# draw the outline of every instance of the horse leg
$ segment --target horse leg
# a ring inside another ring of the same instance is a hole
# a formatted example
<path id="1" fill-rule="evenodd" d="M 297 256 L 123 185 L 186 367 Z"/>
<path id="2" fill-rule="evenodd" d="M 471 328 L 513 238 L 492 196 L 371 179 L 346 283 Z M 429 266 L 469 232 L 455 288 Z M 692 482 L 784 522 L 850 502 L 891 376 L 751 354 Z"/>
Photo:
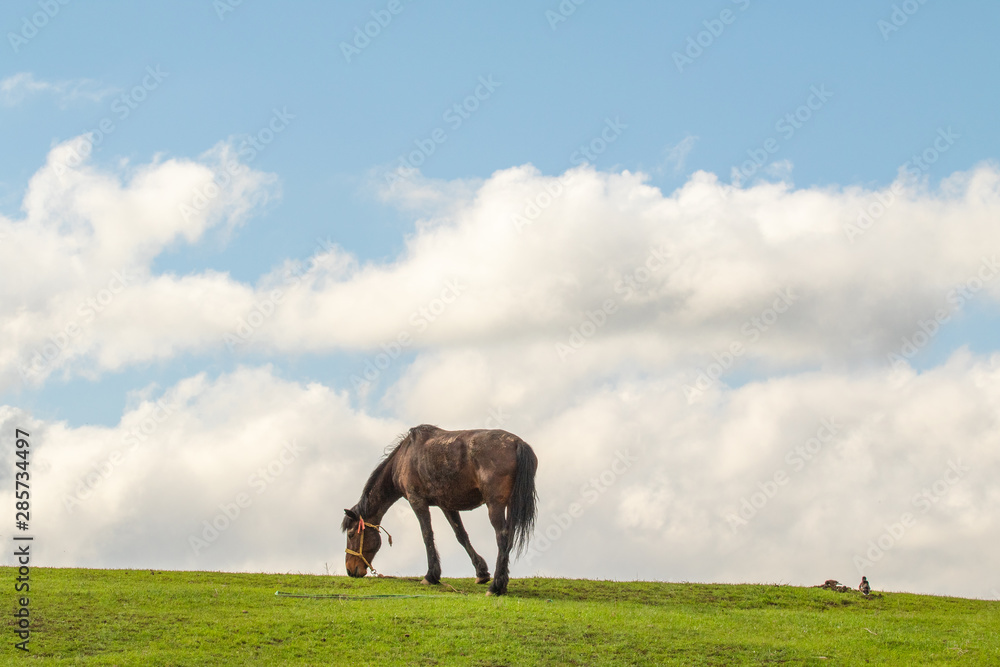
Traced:
<path id="1" fill-rule="evenodd" d="M 487 564 L 483 558 L 475 551 L 472 545 L 459 513 L 457 510 L 444 510 L 444 514 L 452 527 L 458 541 L 466 550 L 476 570 L 477 584 L 484 584 L 490 581 L 490 575 Z"/>
<path id="2" fill-rule="evenodd" d="M 426 503 L 415 503 L 411 500 L 411 506 L 418 519 L 426 549 L 428 562 L 428 570 L 422 583 L 427 584 L 440 584 L 441 567 L 438 553 L 434 544 L 429 507 Z"/>
<path id="3" fill-rule="evenodd" d="M 511 549 L 511 537 L 507 531 L 506 506 L 501 504 L 490 504 L 488 508 L 490 521 L 495 530 L 498 548 L 498 553 L 494 579 L 489 588 L 487 595 L 501 595 L 506 594 L 508 581 L 509 554 Z"/>

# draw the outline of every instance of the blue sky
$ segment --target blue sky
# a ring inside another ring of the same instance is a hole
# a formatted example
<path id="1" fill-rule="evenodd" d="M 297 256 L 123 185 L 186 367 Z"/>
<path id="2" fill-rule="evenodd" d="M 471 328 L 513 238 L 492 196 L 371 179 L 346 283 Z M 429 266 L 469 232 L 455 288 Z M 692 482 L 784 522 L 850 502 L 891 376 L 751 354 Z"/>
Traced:
<path id="1" fill-rule="evenodd" d="M 0 213 L 9 252 L 26 262 L 0 267 L 10 288 L 0 402 L 53 436 L 51 451 L 73 446 L 83 470 L 113 446 L 131 413 L 205 374 L 204 400 L 243 372 L 292 403 L 321 386 L 355 419 L 381 425 L 354 438 L 376 452 L 409 421 L 436 421 L 455 428 L 479 426 L 498 405 L 514 416 L 504 426 L 530 439 L 549 438 L 550 470 L 566 455 L 598 469 L 615 448 L 554 435 L 582 406 L 654 438 L 688 418 L 687 439 L 714 461 L 741 420 L 761 410 L 770 425 L 751 419 L 764 449 L 741 460 L 747 480 L 772 468 L 767 452 L 783 451 L 806 407 L 787 407 L 810 391 L 878 395 L 878 414 L 908 413 L 919 399 L 869 388 L 903 343 L 996 248 L 992 220 L 1000 136 L 996 121 L 999 7 L 989 2 L 880 2 L 548 3 L 304 2 L 276 5 L 250 2 L 86 3 L 7 2 L 0 12 Z M 932 394 L 960 374 L 969 382 L 993 367 L 999 287 L 988 281 L 901 369 Z M 726 530 L 724 502 L 687 506 L 667 461 L 692 461 L 673 440 L 649 446 L 662 454 L 646 476 L 621 485 L 585 528 L 526 568 L 567 572 L 558 554 L 586 544 L 586 533 L 645 498 L 694 525 L 712 513 Z M 156 172 L 200 182 L 228 147 L 243 165 L 240 190 L 228 189 L 192 229 L 179 221 L 152 223 L 169 195 L 138 192 L 136 175 Z M 579 351 L 575 370 L 551 351 L 613 291 L 610 277 L 630 274 L 653 245 L 667 243 L 680 254 Z M 698 416 L 674 403 L 781 287 L 796 289 L 803 299 L 722 376 Z M 132 265 L 139 277 L 73 345 L 31 382 L 13 371 L 76 317 L 74 306 L 106 285 L 110 269 Z M 303 280 L 248 344 L 234 351 L 222 343 L 292 261 Z M 511 245 L 503 224 L 559 179 L 572 187 Z M 74 187 L 47 175 L 59 154 L 104 125 Z M 426 333 L 411 325 L 410 314 L 431 303 L 449 278 L 469 289 Z M 416 340 L 363 392 L 351 380 L 401 331 Z M 164 567 L 278 567 L 280 553 L 242 561 L 234 544 L 211 561 L 170 557 Z M 322 451 L 322 461 L 361 476 L 373 461 L 346 457 L 346 444 L 306 431 Z M 656 427 L 626 411 L 595 408 L 607 393 L 641 398 L 666 421 Z M 887 213 L 856 239 L 848 231 L 859 213 L 898 187 Z M 704 579 L 769 576 L 767 567 L 739 571 L 719 559 L 716 567 L 680 571 Z M 788 522 L 755 526 L 762 549 L 777 548 L 795 520 L 789 503 Z M 79 252 L 60 265 L 58 251 L 10 245 L 44 237 Z M 173 437 L 211 440 L 221 424 L 183 425 Z M 556 510 L 574 484 L 544 478 Z M 898 578 L 899 585 L 951 591 L 946 583 Z M 601 577 L 609 563 L 597 558 L 574 574 Z M 137 472 L 118 476 L 123 498 L 144 478 Z M 872 420 L 844 405 L 862 439 Z M 669 534 L 681 528 L 637 518 L 635 525 Z M 401 159 L 420 167 L 388 187 Z M 644 576 L 670 578 L 641 558 L 634 570 Z M 999 533 L 992 522 L 974 538 L 995 545 Z M 128 252 L 113 250 L 115 236 L 137 238 Z M 871 444 L 876 467 L 897 460 Z M 164 515 L 163 521 L 183 533 L 185 516 Z M 70 487 L 83 473 L 70 467 L 61 476 Z M 969 498 L 989 490 L 966 481 Z M 141 548 L 124 565 L 145 563 Z M 960 428 L 942 414 L 939 429 Z M 940 462 L 929 452 L 926 475 Z"/>
<path id="2" fill-rule="evenodd" d="M 226 241 L 212 237 L 198 247 L 168 248 L 157 260 L 157 269 L 182 273 L 211 267 L 250 282 L 284 258 L 307 258 L 319 238 L 332 240 L 363 259 L 386 260 L 400 252 L 413 219 L 376 199 L 371 181 L 441 127 L 448 138 L 420 166 L 424 176 L 443 179 L 486 178 L 496 170 L 529 163 L 550 175 L 572 166 L 571 156 L 613 117 L 628 126 L 618 141 L 590 161 L 598 168 L 640 170 L 667 193 L 700 168 L 729 181 L 732 171 L 773 137 L 779 148 L 767 161 L 791 160 L 796 186 L 883 185 L 892 181 L 901 165 L 931 144 L 939 128 L 953 128 L 961 139 L 925 171 L 931 181 L 1000 154 L 990 75 L 998 68 L 988 31 L 1000 9 L 984 2 L 965 4 L 963 11 L 925 4 L 896 31 L 878 25 L 893 20 L 893 6 L 849 1 L 824 7 L 739 1 L 675 7 L 585 2 L 562 22 L 547 15 L 560 7 L 525 3 L 457 8 L 439 3 L 401 3 L 402 10 L 357 54 L 343 48 L 387 3 L 366 3 L 334 8 L 324 3 L 297 3 L 283 9 L 195 2 L 141 8 L 113 2 L 96 9 L 67 4 L 28 43 L 9 46 L 3 63 L 8 75 L 25 71 L 46 82 L 92 80 L 92 88 L 109 92 L 98 100 L 65 101 L 40 93 L 2 111 L 7 129 L 0 143 L 4 211 L 15 215 L 24 189 L 51 145 L 95 129 L 107 117 L 115 127 L 94 153 L 95 163 L 144 162 L 156 156 L 196 156 L 224 138 L 256 134 L 278 108 L 295 116 L 288 128 L 254 158 L 252 167 L 281 176 L 283 198 Z M 50 414 L 79 422 L 115 420 L 121 408 L 120 392 L 92 393 L 87 383 L 48 388 L 53 404 L 35 403 Z M 457 128 L 444 115 L 476 90 L 482 76 L 499 85 Z M 815 85 L 833 94 L 800 129 L 775 126 L 808 100 Z M 121 98 L 142 82 L 150 66 L 166 76 L 123 120 Z M 4 21 L 10 33 L 40 9 L 34 2 L 8 4 Z M 669 159 L 670 149 L 691 138 L 682 163 Z M 169 368 L 141 370 L 143 377 L 173 377 Z M 674 54 L 698 56 L 678 69 Z M 708 47 L 691 51 L 700 32 Z M 725 10 L 733 17 L 727 26 L 718 20 Z M 720 36 L 705 37 L 713 23 Z"/>

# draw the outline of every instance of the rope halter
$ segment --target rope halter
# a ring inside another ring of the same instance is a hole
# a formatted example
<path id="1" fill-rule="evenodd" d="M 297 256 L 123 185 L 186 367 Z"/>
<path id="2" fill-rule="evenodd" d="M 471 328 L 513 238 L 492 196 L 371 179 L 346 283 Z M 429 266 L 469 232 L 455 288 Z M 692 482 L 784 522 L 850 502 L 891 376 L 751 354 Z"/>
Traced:
<path id="1" fill-rule="evenodd" d="M 380 576 L 372 564 L 367 560 L 363 554 L 363 550 L 364 532 L 366 527 L 374 528 L 386 534 L 388 538 L 388 542 L 390 547 L 392 546 L 392 538 L 388 531 L 380 525 L 367 523 L 359 515 L 358 533 L 360 536 L 360 542 L 357 552 L 346 547 L 345 552 L 350 555 L 354 555 L 360 557 L 370 571 L 376 576 Z"/>

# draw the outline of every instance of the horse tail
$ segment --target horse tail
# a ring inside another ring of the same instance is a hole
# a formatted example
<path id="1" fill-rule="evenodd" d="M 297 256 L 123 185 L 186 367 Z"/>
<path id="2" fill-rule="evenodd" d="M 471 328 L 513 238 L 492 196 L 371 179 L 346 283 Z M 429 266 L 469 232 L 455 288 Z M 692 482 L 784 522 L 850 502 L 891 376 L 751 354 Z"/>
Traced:
<path id="1" fill-rule="evenodd" d="M 537 495 L 535 485 L 535 477 L 537 466 L 537 458 L 530 446 L 522 441 L 518 441 L 516 448 L 516 467 L 511 497 L 509 502 L 507 520 L 508 533 L 511 537 L 513 547 L 516 555 L 520 555 L 525 549 L 533 531 L 536 518 L 536 507 Z"/>

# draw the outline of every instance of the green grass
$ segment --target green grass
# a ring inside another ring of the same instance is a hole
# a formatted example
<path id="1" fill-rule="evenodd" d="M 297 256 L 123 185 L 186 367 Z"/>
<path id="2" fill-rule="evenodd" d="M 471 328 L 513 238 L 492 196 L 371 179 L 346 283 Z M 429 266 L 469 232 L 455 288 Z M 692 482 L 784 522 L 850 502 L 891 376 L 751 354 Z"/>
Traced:
<path id="1" fill-rule="evenodd" d="M 530 665 L 669 664 L 700 665 L 769 664 L 899 664 L 1000 664 L 1000 603 L 897 593 L 867 600 L 858 593 L 769 585 L 722 585 L 544 579 L 512 579 L 507 597 L 491 598 L 470 579 L 445 579 L 448 586 L 422 587 L 416 579 L 352 579 L 326 576 L 31 568 L 31 607 L 33 630 L 28 656 L 13 648 L 14 569 L 0 568 L 6 619 L 0 656 L 5 664 L 26 659 L 42 664 L 154 665 L 303 664 L 329 665 L 408 664 Z M 275 590 L 310 594 L 427 595 L 434 597 L 356 600 L 278 598 Z"/>

